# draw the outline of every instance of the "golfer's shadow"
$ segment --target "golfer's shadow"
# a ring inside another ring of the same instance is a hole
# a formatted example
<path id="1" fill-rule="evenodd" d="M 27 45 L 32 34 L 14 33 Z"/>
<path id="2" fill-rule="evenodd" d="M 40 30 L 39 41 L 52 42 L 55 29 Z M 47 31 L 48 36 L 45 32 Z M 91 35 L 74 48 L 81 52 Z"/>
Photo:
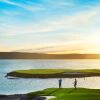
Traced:
<path id="1" fill-rule="evenodd" d="M 60 90 L 59 88 L 49 93 L 48 96 L 51 96 L 51 94 L 55 93 Z"/>
<path id="2" fill-rule="evenodd" d="M 71 90 L 66 93 L 70 94 L 72 93 L 77 89 L 71 89 Z"/>
<path id="3" fill-rule="evenodd" d="M 55 93 L 61 90 L 59 88 L 49 93 L 48 96 L 50 96 Z M 72 89 L 67 92 L 68 94 L 72 93 L 77 89 Z"/>

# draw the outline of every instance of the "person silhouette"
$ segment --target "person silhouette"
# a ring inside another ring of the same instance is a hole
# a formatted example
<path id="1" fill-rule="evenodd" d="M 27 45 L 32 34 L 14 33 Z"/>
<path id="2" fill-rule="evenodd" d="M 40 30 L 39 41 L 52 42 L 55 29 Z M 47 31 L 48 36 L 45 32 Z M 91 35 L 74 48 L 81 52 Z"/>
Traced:
<path id="1" fill-rule="evenodd" d="M 59 81 L 59 88 L 62 88 L 62 79 L 57 80 Z"/>
<path id="2" fill-rule="evenodd" d="M 75 90 L 77 87 L 77 79 L 75 77 L 74 86 Z"/>

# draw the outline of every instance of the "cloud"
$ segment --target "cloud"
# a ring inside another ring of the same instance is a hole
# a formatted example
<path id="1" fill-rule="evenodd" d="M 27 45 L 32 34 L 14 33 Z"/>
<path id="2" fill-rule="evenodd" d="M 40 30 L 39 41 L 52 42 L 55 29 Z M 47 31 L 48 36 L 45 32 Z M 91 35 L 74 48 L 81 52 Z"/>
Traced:
<path id="1" fill-rule="evenodd" d="M 48 7 L 51 8 L 59 8 L 70 7 L 74 6 L 74 3 L 70 0 L 71 1 L 61 0 L 43 0 L 46 5 L 47 9 Z"/>
<path id="2" fill-rule="evenodd" d="M 31 23 L 30 24 L 30 25 L 25 26 L 28 27 L 30 29 L 35 27 L 34 31 L 35 30 L 36 30 L 40 31 L 37 29 L 39 25 L 40 26 L 41 26 L 40 30 L 43 31 L 41 30 L 45 31 L 54 30 L 61 28 L 59 29 L 67 27 L 65 28 L 69 29 L 75 27 L 82 26 L 84 24 L 86 25 L 88 22 L 92 20 L 92 18 L 99 14 L 100 7 L 96 5 L 93 9 L 93 7 L 90 8 L 92 9 L 90 9 L 86 11 L 87 10 L 80 12 L 79 10 L 79 12 L 68 16 L 67 14 L 60 16 L 59 15 L 57 19 L 57 17 L 53 19 L 45 21 L 45 20 L 44 18 L 42 24 L 41 22 L 37 22 L 38 24 L 37 26 Z M 31 10 L 34 9 L 34 6 L 30 6 L 28 7 L 29 6 L 24 4 L 13 2 L 10 0 L 0 0 L 3 2 L 10 3 L 8 4 L 14 5 L 28 9 L 29 8 Z M 57 0 L 51 2 L 51 0 L 47 0 L 48 4 L 53 3 L 55 6 L 55 2 L 58 4 L 56 5 L 60 5 L 65 4 L 70 2 L 65 2 L 64 0 L 62 1 L 58 0 L 58 3 Z M 3 11 L 7 14 L 8 13 L 9 15 L 9 11 Z M 32 9 L 30 8 L 32 7 Z M 41 10 L 41 7 L 40 8 Z M 52 15 L 51 16 L 52 18 Z"/>
<path id="3" fill-rule="evenodd" d="M 3 33 L 5 33 L 5 34 L 10 36 L 12 35 L 14 36 L 15 35 L 34 33 L 39 33 L 54 32 L 61 32 L 66 34 L 69 33 L 76 33 L 81 32 L 79 33 L 83 32 L 82 33 L 85 31 L 92 30 L 95 28 L 94 24 L 95 22 L 95 18 L 96 20 L 98 16 L 100 16 L 99 12 L 100 8 L 96 8 L 86 11 L 77 13 L 71 16 L 66 16 L 68 15 L 62 16 L 58 16 L 60 17 L 49 20 L 45 20 L 45 18 L 43 21 L 35 23 L 32 23 L 24 25 L 7 25 L 7 28 L 5 25 L 6 31 L 4 28 Z M 93 29 L 91 29 L 89 28 L 94 27 Z"/>
<path id="4" fill-rule="evenodd" d="M 100 9 L 99 5 L 95 5 L 97 6 L 91 6 L 89 9 L 80 11 L 70 14 L 65 14 L 67 13 L 54 17 L 53 15 L 47 16 L 44 17 L 46 18 L 40 19 L 41 20 L 35 22 L 32 20 L 28 24 L 27 22 L 21 23 L 7 23 L 5 20 L 4 23 L 0 23 L 0 37 L 2 33 L 2 36 L 7 37 L 12 37 L 16 38 L 17 36 L 22 37 L 20 36 L 25 36 L 30 37 L 30 35 L 37 39 L 37 41 L 42 40 L 46 42 L 47 40 L 47 44 L 46 45 L 42 45 L 42 47 L 38 47 L 29 49 L 27 50 L 29 51 L 34 50 L 32 51 L 41 52 L 39 51 L 46 52 L 55 52 L 59 51 L 60 52 L 73 50 L 71 51 L 81 51 L 85 49 L 94 48 L 97 41 L 96 42 L 97 37 L 100 32 L 99 26 L 100 22 L 100 12 L 99 14 Z M 13 5 L 26 9 L 30 11 L 35 8 L 31 5 L 28 5 L 16 3 L 9 0 L 2 0 L 2 2 L 5 2 L 11 5 Z M 53 6 L 56 7 L 64 7 L 64 5 L 71 5 L 64 2 L 61 3 L 59 2 L 56 3 L 58 4 Z M 19 49 L 23 49 L 22 50 L 26 47 L 24 45 L 24 48 L 20 47 Z M 93 43 L 92 44 L 94 43 L 93 47 L 89 44 Z M 39 6 L 39 5 L 36 7 L 42 7 L 41 5 Z M 49 3 L 50 1 L 47 0 L 49 5 Z M 53 5 L 52 3 L 52 1 L 50 5 Z M 60 45 L 64 45 L 63 47 Z M 32 46 L 28 47 L 30 48 Z M 38 37 L 39 35 L 39 39 Z M 51 45 L 50 43 L 51 41 Z M 9 15 L 9 12 L 8 13 Z M 100 44 L 100 41 L 99 42 Z M 47 46 L 48 45 L 50 46 Z"/>
<path id="5" fill-rule="evenodd" d="M 26 4 L 22 4 L 17 2 L 14 2 L 10 0 L 0 0 L 0 2 L 3 2 L 8 4 L 11 5 L 19 7 L 32 12 L 40 10 L 41 10 L 45 9 L 40 5 L 33 4 L 33 5 Z"/>
<path id="6" fill-rule="evenodd" d="M 82 43 L 79 43 L 80 42 L 72 44 L 70 43 L 70 44 L 66 44 L 66 45 L 51 45 L 51 46 L 40 46 L 40 47 L 35 47 L 35 48 L 30 47 L 30 48 L 26 48 L 26 49 L 24 48 L 24 49 L 18 49 L 14 51 L 18 51 L 18 52 L 37 52 L 37 53 L 78 53 L 78 52 L 82 52 L 84 51 L 90 49 L 90 48 L 86 48 L 85 44 Z M 91 48 L 92 48 L 92 47 Z"/>

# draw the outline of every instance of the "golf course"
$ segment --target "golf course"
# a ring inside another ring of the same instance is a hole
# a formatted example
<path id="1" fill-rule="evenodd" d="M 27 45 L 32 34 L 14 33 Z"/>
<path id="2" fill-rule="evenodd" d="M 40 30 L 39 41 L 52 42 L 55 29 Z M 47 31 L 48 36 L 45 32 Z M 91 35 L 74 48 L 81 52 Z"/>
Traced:
<path id="1" fill-rule="evenodd" d="M 96 89 L 80 88 L 75 88 L 77 89 L 73 88 L 48 88 L 40 91 L 34 92 L 33 92 L 26 94 L 29 100 L 32 100 L 34 97 L 34 100 L 100 100 L 100 89 Z M 30 69 L 28 70 L 16 70 L 9 73 L 7 73 L 7 77 L 11 77 L 28 78 L 74 78 L 91 77 L 98 76 L 99 78 L 100 74 L 100 70 L 98 69 L 83 69 L 85 70 L 79 69 L 75 70 L 69 69 Z"/>
<path id="2" fill-rule="evenodd" d="M 16 77 L 27 78 L 78 78 L 87 77 L 100 76 L 100 70 L 98 69 L 86 69 L 82 70 L 78 69 L 80 70 L 65 69 L 30 69 L 28 70 L 18 70 L 7 73 L 6 77 L 7 75 L 7 77 L 10 76 Z"/>
<path id="3" fill-rule="evenodd" d="M 48 88 L 40 91 L 28 93 L 25 95 L 27 96 L 29 100 L 100 100 L 100 89 L 96 89 L 80 88 Z M 98 69 L 79 69 L 75 70 L 71 69 L 31 69 L 27 70 L 17 70 L 7 73 L 6 77 L 13 77 L 17 78 L 15 77 L 24 78 L 76 78 L 91 77 L 98 76 L 99 78 L 100 74 L 100 70 Z"/>
<path id="4" fill-rule="evenodd" d="M 79 88 L 76 89 L 72 88 L 60 88 L 62 89 L 56 88 L 50 88 L 46 89 L 42 91 L 34 92 L 26 94 L 30 97 L 30 99 L 31 100 L 31 98 L 35 98 L 39 97 L 38 98 L 37 100 L 45 100 L 47 99 L 43 99 L 41 98 L 46 96 L 47 97 L 51 96 L 49 97 L 53 96 L 53 98 L 49 100 L 100 100 L 100 89 L 93 89 Z"/>

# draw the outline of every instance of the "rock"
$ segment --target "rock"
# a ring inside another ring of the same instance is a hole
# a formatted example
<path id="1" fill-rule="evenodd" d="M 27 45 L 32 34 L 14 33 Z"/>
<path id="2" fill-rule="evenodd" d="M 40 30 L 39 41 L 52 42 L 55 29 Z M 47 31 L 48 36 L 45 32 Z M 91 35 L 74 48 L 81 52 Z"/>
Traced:
<path id="1" fill-rule="evenodd" d="M 29 100 L 27 96 L 25 95 L 0 95 L 0 100 Z"/>
<path id="2" fill-rule="evenodd" d="M 46 97 L 43 97 L 37 96 L 32 99 L 33 100 L 46 100 Z"/>

